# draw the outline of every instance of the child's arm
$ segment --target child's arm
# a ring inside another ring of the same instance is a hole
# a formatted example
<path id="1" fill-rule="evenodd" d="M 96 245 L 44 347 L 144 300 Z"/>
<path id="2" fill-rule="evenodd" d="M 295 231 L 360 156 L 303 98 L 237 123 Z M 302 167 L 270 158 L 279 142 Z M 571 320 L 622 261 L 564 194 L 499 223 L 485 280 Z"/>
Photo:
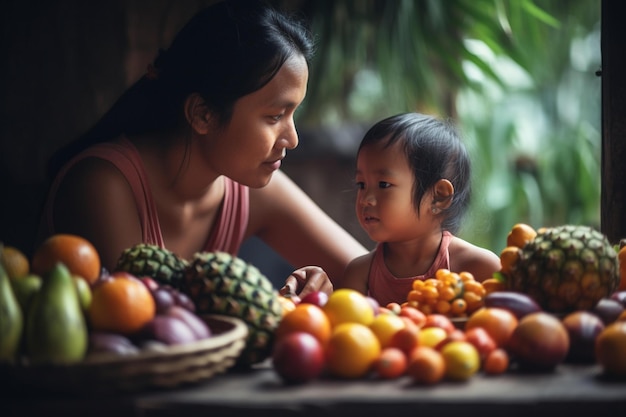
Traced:
<path id="1" fill-rule="evenodd" d="M 500 270 L 501 266 L 499 257 L 490 250 L 476 246 L 459 238 L 455 238 L 450 246 L 450 262 L 451 270 L 458 272 L 470 272 L 476 280 L 481 282 L 492 277 L 494 273 Z"/>
<path id="2" fill-rule="evenodd" d="M 368 295 L 368 281 L 370 266 L 373 254 L 374 253 L 368 253 L 352 260 L 346 268 L 341 281 L 341 287 L 354 289 L 365 295 Z"/>

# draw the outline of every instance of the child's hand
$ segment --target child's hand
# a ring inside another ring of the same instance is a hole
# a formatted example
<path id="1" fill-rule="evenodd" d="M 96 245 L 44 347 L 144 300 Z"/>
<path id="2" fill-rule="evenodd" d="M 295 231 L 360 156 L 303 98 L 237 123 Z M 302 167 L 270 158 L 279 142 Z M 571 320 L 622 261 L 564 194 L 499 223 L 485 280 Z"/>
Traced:
<path id="1" fill-rule="evenodd" d="M 285 284 L 280 290 L 280 295 L 298 295 L 299 297 L 303 297 L 307 294 L 314 291 L 322 291 L 330 295 L 333 291 L 333 285 L 325 271 L 321 268 L 316 266 L 306 266 L 296 270 L 286 279 Z"/>

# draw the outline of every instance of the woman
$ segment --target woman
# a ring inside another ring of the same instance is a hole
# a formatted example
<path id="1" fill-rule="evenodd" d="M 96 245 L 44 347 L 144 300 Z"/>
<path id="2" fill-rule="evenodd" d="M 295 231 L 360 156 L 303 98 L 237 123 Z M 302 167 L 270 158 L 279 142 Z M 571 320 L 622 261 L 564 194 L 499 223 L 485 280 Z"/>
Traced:
<path id="1" fill-rule="evenodd" d="M 141 241 L 162 246 L 185 258 L 190 258 L 195 252 L 221 250 L 236 254 L 245 238 L 257 236 L 298 269 L 289 277 L 281 291 L 304 295 L 313 290 L 332 291 L 349 260 L 366 252 L 365 248 L 331 219 L 279 169 L 287 151 L 296 148 L 298 141 L 293 115 L 306 94 L 309 61 L 313 47 L 309 34 L 302 24 L 260 2 L 227 0 L 200 11 L 176 36 L 168 50 L 161 52 L 146 74 L 132 86 L 90 131 L 58 153 L 52 160 L 54 179 L 44 212 L 41 237 L 61 232 L 78 234 L 90 240 L 100 253 L 104 266 L 111 269 L 124 249 Z"/>

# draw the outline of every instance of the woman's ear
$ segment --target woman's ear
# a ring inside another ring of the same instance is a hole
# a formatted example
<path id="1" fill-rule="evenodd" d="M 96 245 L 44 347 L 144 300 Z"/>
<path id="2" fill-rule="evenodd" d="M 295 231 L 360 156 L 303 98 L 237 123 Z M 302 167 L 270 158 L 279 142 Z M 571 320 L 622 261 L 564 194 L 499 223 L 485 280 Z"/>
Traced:
<path id="1" fill-rule="evenodd" d="M 204 100 L 199 94 L 195 93 L 189 96 L 185 101 L 184 106 L 184 112 L 186 120 L 194 131 L 199 134 L 207 134 L 210 129 L 211 116 Z"/>
<path id="2" fill-rule="evenodd" d="M 448 208 L 451 204 L 453 199 L 454 193 L 454 187 L 450 181 L 446 179 L 439 179 L 435 184 L 433 188 L 433 198 L 432 209 L 433 213 L 437 213 L 443 210 Z"/>

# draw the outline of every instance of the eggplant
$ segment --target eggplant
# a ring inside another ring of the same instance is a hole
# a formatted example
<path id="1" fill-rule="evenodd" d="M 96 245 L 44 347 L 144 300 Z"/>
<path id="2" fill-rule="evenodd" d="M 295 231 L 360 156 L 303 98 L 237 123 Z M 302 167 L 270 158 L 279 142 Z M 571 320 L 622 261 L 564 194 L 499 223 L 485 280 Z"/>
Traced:
<path id="1" fill-rule="evenodd" d="M 542 308 L 538 305 L 536 301 L 526 294 L 518 292 L 508 291 L 496 291 L 486 295 L 484 298 L 485 307 L 495 307 L 508 310 L 516 316 L 518 320 L 531 313 L 542 311 Z"/>

